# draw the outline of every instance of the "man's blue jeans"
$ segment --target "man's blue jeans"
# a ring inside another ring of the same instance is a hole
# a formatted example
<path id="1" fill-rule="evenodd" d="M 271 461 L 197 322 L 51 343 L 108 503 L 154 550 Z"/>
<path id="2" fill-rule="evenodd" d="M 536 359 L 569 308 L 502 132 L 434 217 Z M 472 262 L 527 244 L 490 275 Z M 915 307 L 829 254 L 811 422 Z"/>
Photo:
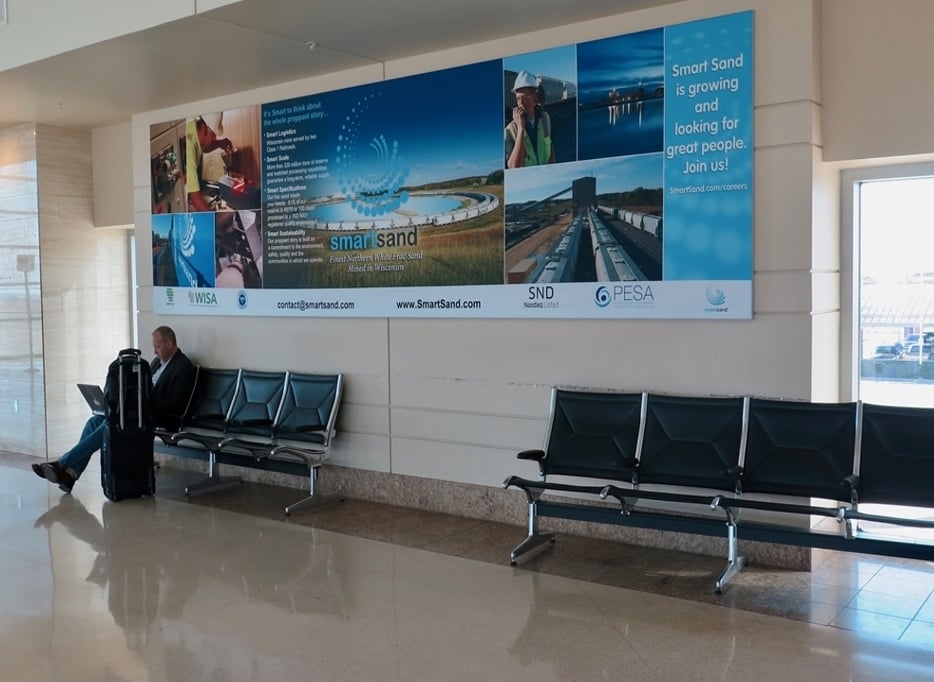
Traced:
<path id="1" fill-rule="evenodd" d="M 88 465 L 93 454 L 102 448 L 104 433 L 107 426 L 106 417 L 97 415 L 92 415 L 85 424 L 78 442 L 58 460 L 60 466 L 68 470 L 75 478 L 79 478 Z"/>

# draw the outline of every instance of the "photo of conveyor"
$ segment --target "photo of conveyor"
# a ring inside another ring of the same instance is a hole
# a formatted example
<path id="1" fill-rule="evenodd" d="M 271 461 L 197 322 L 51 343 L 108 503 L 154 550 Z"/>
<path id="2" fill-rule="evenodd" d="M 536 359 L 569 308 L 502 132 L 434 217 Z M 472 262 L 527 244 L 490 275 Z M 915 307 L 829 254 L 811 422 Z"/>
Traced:
<path id="1" fill-rule="evenodd" d="M 175 213 L 152 216 L 154 286 L 176 286 L 192 288 L 210 287 L 214 286 L 214 213 Z"/>

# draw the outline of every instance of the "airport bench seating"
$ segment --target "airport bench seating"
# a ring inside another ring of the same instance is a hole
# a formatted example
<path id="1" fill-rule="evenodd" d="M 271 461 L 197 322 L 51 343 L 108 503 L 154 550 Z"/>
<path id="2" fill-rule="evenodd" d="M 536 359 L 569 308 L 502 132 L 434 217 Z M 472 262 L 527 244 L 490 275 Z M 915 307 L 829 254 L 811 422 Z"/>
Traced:
<path id="1" fill-rule="evenodd" d="M 528 535 L 509 556 L 514 566 L 522 555 L 554 541 L 554 534 L 539 531 L 539 516 L 609 523 L 726 537 L 728 563 L 714 585 L 718 593 L 747 562 L 738 550 L 739 539 L 911 558 L 934 559 L 934 544 L 860 529 L 859 522 L 934 529 L 934 518 L 911 518 L 896 506 L 934 507 L 934 410 L 852 403 L 817 403 L 738 397 L 665 396 L 647 393 L 606 393 L 553 389 L 545 448 L 520 452 L 517 458 L 538 462 L 539 479 L 509 476 L 502 487 L 523 489 L 528 501 Z M 835 520 L 830 530 L 810 522 L 817 516 Z M 887 513 L 864 512 L 860 505 L 887 505 Z"/>
<path id="2" fill-rule="evenodd" d="M 241 478 L 219 475 L 217 459 L 220 454 L 240 455 L 258 460 L 288 460 L 303 463 L 309 469 L 309 495 L 284 508 L 287 515 L 299 507 L 320 507 L 342 499 L 337 495 L 322 495 L 315 490 L 320 468 L 328 458 L 343 390 L 343 374 L 313 374 L 199 367 L 195 386 L 187 408 L 177 428 L 156 429 L 156 434 L 168 446 L 193 446 L 206 450 L 208 455 L 208 477 L 185 487 L 186 496 L 240 485 Z"/>

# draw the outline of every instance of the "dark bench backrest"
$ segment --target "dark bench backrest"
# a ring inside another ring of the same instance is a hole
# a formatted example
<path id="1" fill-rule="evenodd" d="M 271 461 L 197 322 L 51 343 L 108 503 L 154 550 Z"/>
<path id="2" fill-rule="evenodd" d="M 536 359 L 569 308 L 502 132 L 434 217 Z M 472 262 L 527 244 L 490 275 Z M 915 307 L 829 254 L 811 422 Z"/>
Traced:
<path id="1" fill-rule="evenodd" d="M 542 471 L 544 475 L 569 475 L 626 481 L 630 481 L 640 432 L 643 393 L 608 393 L 580 392 L 554 388 L 552 395 L 552 408 Z"/>
<path id="2" fill-rule="evenodd" d="M 862 434 L 859 470 L 859 502 L 934 507 L 934 410 L 922 408 L 887 406 L 864 404 L 862 414 Z"/>
<path id="3" fill-rule="evenodd" d="M 843 481 L 854 473 L 857 432 L 857 403 L 821 403 L 751 399 L 742 485 L 743 491 L 828 499 L 850 502 L 850 489 Z"/>
<path id="4" fill-rule="evenodd" d="M 343 374 L 313 374 L 289 373 L 275 430 L 277 438 L 315 443 L 327 448 L 334 430 L 343 388 Z"/>
<path id="5" fill-rule="evenodd" d="M 212 429 L 223 431 L 239 384 L 240 369 L 221 369 L 200 367 L 194 398 L 184 421 L 187 426 Z"/>
<path id="6" fill-rule="evenodd" d="M 741 397 L 701 397 L 667 396 L 649 394 L 648 398 L 642 447 L 639 455 L 638 482 L 690 486 L 735 491 L 737 484 L 743 432 L 745 399 Z"/>
<path id="7" fill-rule="evenodd" d="M 287 374 L 286 372 L 265 372 L 249 370 L 241 370 L 240 385 L 233 400 L 227 422 L 227 428 L 240 434 L 262 435 L 272 437 L 273 433 L 273 425 L 281 405 Z"/>

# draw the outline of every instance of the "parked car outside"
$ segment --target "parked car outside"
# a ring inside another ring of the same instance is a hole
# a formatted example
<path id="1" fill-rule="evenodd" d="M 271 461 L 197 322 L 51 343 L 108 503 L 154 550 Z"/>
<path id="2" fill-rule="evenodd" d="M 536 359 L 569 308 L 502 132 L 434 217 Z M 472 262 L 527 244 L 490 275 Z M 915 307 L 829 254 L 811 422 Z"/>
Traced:
<path id="1" fill-rule="evenodd" d="M 927 331 L 923 333 L 923 341 L 920 334 L 916 333 L 908 334 L 902 342 L 903 349 L 906 349 L 913 344 L 922 343 L 932 345 L 934 345 L 934 331 Z"/>
<path id="2" fill-rule="evenodd" d="M 902 356 L 903 348 L 899 342 L 894 344 L 877 346 L 873 358 L 882 360 L 887 359 L 897 359 Z"/>
<path id="3" fill-rule="evenodd" d="M 934 349 L 930 344 L 913 344 L 901 355 L 900 359 L 917 361 L 922 360 L 927 360 L 931 359 L 931 354 Z"/>

